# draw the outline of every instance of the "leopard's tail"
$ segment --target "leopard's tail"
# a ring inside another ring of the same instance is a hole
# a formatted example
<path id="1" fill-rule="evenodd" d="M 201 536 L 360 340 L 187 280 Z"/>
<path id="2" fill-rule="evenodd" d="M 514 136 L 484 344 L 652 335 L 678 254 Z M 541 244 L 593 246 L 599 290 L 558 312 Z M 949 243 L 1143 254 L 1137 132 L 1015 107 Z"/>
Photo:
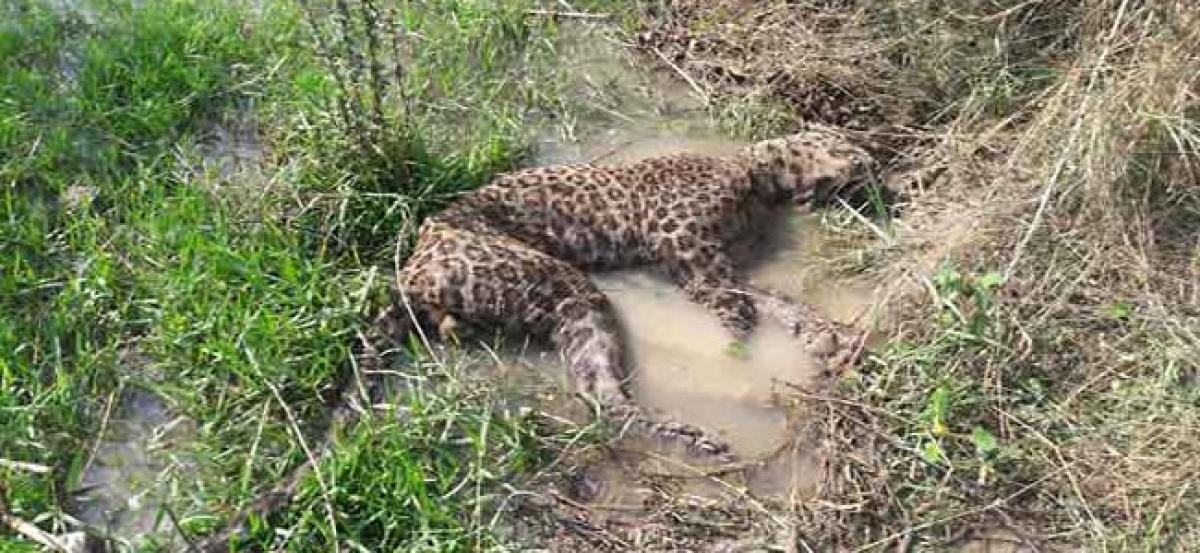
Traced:
<path id="1" fill-rule="evenodd" d="M 602 415 L 612 421 L 622 421 L 641 433 L 684 445 L 693 453 L 728 460 L 733 459 L 728 444 L 714 434 L 701 427 L 656 416 L 634 402 L 625 387 L 628 376 L 624 365 L 622 342 L 617 330 L 617 322 L 605 298 L 597 293 L 594 297 L 563 300 L 558 309 L 559 313 L 573 316 L 561 317 L 552 337 L 562 353 L 575 378 L 578 391 L 583 396 L 593 398 L 599 403 Z"/>

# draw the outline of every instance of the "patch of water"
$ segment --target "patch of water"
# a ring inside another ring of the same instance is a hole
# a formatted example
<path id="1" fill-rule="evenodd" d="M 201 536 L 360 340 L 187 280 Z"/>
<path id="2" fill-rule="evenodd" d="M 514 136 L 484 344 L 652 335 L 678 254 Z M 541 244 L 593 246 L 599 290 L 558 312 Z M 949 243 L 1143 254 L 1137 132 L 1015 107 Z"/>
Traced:
<path id="1" fill-rule="evenodd" d="M 639 402 L 681 420 L 691 422 L 720 433 L 742 457 L 757 457 L 778 449 L 787 426 L 786 414 L 773 406 L 772 395 L 778 383 L 810 385 L 821 369 L 806 357 L 799 344 L 780 325 L 762 324 L 744 346 L 735 348 L 727 332 L 710 312 L 686 298 L 671 284 L 643 273 L 619 273 L 595 277 L 600 287 L 612 300 L 625 330 L 635 372 L 631 390 Z"/>
<path id="2" fill-rule="evenodd" d="M 230 181 L 240 173 L 260 169 L 265 157 L 264 145 L 256 123 L 249 114 L 238 112 L 224 121 L 215 123 L 202 135 L 200 143 L 200 152 L 204 163 L 216 171 L 220 181 Z"/>
<path id="3" fill-rule="evenodd" d="M 83 24 L 90 25 L 95 25 L 99 20 L 100 13 L 92 2 L 88 0 L 46 0 L 44 5 L 61 17 L 73 17 L 78 18 Z"/>
<path id="4" fill-rule="evenodd" d="M 163 499 L 173 478 L 187 478 L 195 469 L 188 463 L 181 463 L 170 451 L 178 442 L 192 441 L 194 429 L 185 419 L 174 416 L 158 396 L 141 390 L 127 390 L 119 399 L 120 406 L 109 424 L 108 430 L 81 476 L 76 501 L 79 519 L 92 526 L 104 529 L 109 535 L 135 543 L 153 534 L 156 540 L 178 538 L 176 530 L 162 515 Z"/>
<path id="5" fill-rule="evenodd" d="M 577 109 L 575 115 L 544 127 L 537 137 L 533 165 L 589 162 L 619 162 L 684 150 L 715 155 L 731 154 L 744 145 L 731 140 L 720 132 L 706 110 L 704 101 L 697 92 L 670 74 L 648 69 L 605 33 L 603 27 L 584 24 L 563 25 L 558 51 L 567 72 L 567 83 L 563 93 Z"/>
<path id="6" fill-rule="evenodd" d="M 111 400 L 116 403 L 104 415 L 103 431 L 81 472 L 73 503 L 76 517 L 84 523 L 102 530 L 113 538 L 135 544 L 151 539 L 160 544 L 169 543 L 182 544 L 182 536 L 163 514 L 164 501 L 172 480 L 194 480 L 196 466 L 177 452 L 181 445 L 194 442 L 196 430 L 193 422 L 174 413 L 159 395 L 134 387 L 127 387 Z M 122 364 L 128 370 L 138 370 L 145 363 L 135 352 L 122 354 Z"/>
<path id="7" fill-rule="evenodd" d="M 177 146 L 182 162 L 180 179 L 219 195 L 234 198 L 230 205 L 258 205 L 262 197 L 270 193 L 272 179 L 265 169 L 268 153 L 258 120 L 254 115 L 254 106 L 244 103 L 207 122 L 193 143 L 181 143 Z"/>
<path id="8" fill-rule="evenodd" d="M 685 297 L 674 285 L 644 273 L 625 272 L 595 277 L 601 288 L 609 295 L 626 332 L 633 375 L 631 391 L 638 402 L 675 420 L 697 424 L 720 435 L 743 461 L 761 461 L 734 480 L 759 495 L 774 495 L 782 498 L 804 493 L 815 483 L 815 458 L 795 448 L 795 431 L 787 409 L 776 401 L 776 390 L 785 385 L 811 386 L 817 383 L 822 367 L 806 356 L 799 344 L 779 325 L 764 321 L 744 346 L 735 348 L 727 332 L 710 312 Z M 686 481 L 685 492 L 708 497 L 729 491 L 697 472 L 697 461 L 681 455 L 676 449 L 649 440 L 634 440 L 624 447 L 631 451 L 627 458 L 641 457 L 635 468 L 642 474 L 673 475 Z"/>

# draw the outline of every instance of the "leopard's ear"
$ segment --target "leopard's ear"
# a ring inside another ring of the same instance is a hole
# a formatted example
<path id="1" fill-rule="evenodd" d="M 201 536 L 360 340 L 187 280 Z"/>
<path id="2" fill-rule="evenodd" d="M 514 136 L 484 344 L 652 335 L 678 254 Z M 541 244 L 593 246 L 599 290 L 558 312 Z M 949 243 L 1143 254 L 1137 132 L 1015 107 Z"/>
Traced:
<path id="1" fill-rule="evenodd" d="M 739 162 L 749 169 L 753 185 L 760 193 L 775 199 L 784 200 L 793 196 L 795 191 L 795 178 L 788 172 L 787 145 L 786 139 L 776 138 L 753 143 L 738 153 Z"/>

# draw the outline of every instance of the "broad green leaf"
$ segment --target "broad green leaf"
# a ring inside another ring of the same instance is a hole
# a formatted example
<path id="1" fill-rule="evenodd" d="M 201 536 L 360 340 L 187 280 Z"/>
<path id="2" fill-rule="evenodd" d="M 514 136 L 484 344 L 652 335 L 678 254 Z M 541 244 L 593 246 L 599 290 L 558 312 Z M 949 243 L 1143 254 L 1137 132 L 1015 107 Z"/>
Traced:
<path id="1" fill-rule="evenodd" d="M 921 456 L 924 461 L 930 464 L 936 465 L 941 464 L 944 458 L 944 454 L 940 445 L 937 441 L 931 440 L 925 443 L 921 450 Z"/>
<path id="2" fill-rule="evenodd" d="M 975 426 L 972 431 L 971 439 L 975 446 L 978 454 L 982 458 L 986 457 L 994 453 L 998 448 L 997 440 L 991 432 L 982 426 Z"/>

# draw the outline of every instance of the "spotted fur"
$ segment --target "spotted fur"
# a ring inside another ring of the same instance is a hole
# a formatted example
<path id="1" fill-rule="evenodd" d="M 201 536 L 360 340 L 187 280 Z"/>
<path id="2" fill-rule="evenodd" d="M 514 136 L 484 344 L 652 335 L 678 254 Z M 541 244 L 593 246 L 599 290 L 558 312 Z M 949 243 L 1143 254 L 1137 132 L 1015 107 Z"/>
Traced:
<path id="1" fill-rule="evenodd" d="M 548 336 L 565 356 L 581 393 L 597 400 L 609 413 L 643 423 L 654 433 L 685 439 L 704 452 L 723 453 L 727 447 L 701 428 L 654 419 L 636 407 L 623 386 L 628 376 L 615 316 L 606 296 L 592 283 L 586 272 L 650 265 L 659 265 L 690 298 L 712 311 L 734 338 L 744 339 L 752 332 L 759 308 L 786 324 L 812 352 L 834 364 L 851 362 L 846 331 L 782 294 L 756 287 L 739 277 L 727 253 L 728 243 L 754 226 L 770 208 L 790 202 L 803 203 L 864 178 L 872 159 L 861 149 L 829 131 L 810 131 L 753 144 L 730 159 L 687 154 L 651 158 L 624 165 L 567 165 L 532 168 L 509 173 L 461 199 L 423 224 L 414 252 L 398 276 L 398 284 L 415 308 L 449 335 L 461 321 Z"/>

